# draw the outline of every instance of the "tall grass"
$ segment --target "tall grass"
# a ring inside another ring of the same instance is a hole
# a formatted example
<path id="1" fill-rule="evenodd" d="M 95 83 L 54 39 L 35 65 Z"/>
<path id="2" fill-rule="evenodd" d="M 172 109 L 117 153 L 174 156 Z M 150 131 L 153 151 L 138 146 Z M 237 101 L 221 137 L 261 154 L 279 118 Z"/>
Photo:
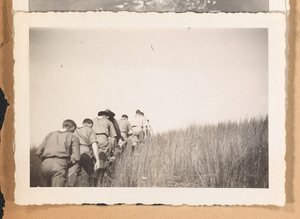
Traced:
<path id="1" fill-rule="evenodd" d="M 31 147 L 30 152 L 30 187 L 34 187 L 43 186 L 42 183 L 43 183 L 41 174 L 40 170 L 40 166 L 42 162 L 41 161 L 36 155 L 37 148 L 35 147 Z"/>
<path id="2" fill-rule="evenodd" d="M 136 153 L 132 157 L 128 148 L 116 164 L 114 177 L 112 181 L 112 186 L 119 187 L 202 187 L 207 188 L 211 187 L 216 188 L 268 188 L 268 118 L 257 118 L 238 122 L 222 122 L 217 125 L 201 125 L 193 124 L 185 129 L 168 131 L 154 136 L 137 149 Z"/>
<path id="3" fill-rule="evenodd" d="M 239 122 L 221 122 L 216 125 L 202 125 L 192 124 L 185 129 L 177 130 L 172 130 L 157 134 L 149 139 L 143 144 L 137 148 L 133 156 L 129 147 L 127 147 L 121 156 L 116 160 L 111 186 L 116 187 L 182 187 L 225 188 L 268 188 L 268 117 L 244 120 Z M 30 154 L 30 186 L 41 186 L 41 178 L 39 170 L 41 161 L 35 156 L 36 149 L 32 148 Z"/>

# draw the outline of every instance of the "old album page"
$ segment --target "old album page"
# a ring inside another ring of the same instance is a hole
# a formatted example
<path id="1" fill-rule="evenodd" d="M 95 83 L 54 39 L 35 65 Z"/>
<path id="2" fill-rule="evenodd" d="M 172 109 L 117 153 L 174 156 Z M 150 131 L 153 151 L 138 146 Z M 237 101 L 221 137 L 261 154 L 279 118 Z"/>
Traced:
<path id="1" fill-rule="evenodd" d="M 77 13 L 27 13 L 17 12 L 14 17 L 15 31 L 14 57 L 15 61 L 15 143 L 16 179 L 15 202 L 20 205 L 37 204 L 123 204 L 208 205 L 285 205 L 285 150 L 286 46 L 286 17 L 283 13 L 265 14 L 204 14 L 146 13 L 142 14 L 125 12 Z"/>

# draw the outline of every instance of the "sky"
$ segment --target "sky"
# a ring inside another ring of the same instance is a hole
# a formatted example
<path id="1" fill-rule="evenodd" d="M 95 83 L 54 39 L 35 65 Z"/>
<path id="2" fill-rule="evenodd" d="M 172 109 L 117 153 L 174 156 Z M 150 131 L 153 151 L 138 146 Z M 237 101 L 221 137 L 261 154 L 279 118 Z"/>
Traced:
<path id="1" fill-rule="evenodd" d="M 100 110 L 110 109 L 115 112 L 117 120 L 123 114 L 127 114 L 130 120 L 138 109 L 144 112 L 155 132 L 165 131 L 170 129 L 183 127 L 191 123 L 207 124 L 216 123 L 220 121 L 237 120 L 267 115 L 268 111 L 268 34 L 267 29 L 247 29 L 239 28 L 235 29 L 225 28 L 211 29 L 205 28 L 145 29 L 63 28 L 30 28 L 30 120 L 31 144 L 38 145 L 49 132 L 60 129 L 63 121 L 67 119 L 72 119 L 80 126 L 84 118 L 95 118 Z"/>

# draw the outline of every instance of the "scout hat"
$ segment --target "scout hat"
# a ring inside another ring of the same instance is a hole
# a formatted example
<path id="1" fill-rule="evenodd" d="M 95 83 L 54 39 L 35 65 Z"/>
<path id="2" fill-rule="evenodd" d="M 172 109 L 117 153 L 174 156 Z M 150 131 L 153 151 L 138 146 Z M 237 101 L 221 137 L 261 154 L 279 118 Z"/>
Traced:
<path id="1" fill-rule="evenodd" d="M 108 116 L 114 117 L 115 115 L 115 113 L 114 113 L 109 109 L 104 110 L 110 115 Z"/>
<path id="2" fill-rule="evenodd" d="M 99 111 L 98 114 L 98 116 L 104 116 L 102 115 L 109 116 L 109 113 L 105 111 Z"/>

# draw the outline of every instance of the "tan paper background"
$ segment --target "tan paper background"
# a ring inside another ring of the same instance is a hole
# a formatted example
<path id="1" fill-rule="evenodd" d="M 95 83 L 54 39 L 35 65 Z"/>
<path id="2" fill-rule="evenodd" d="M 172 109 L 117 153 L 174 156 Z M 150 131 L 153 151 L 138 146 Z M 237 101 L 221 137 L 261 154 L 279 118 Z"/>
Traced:
<path id="1" fill-rule="evenodd" d="M 287 180 L 286 185 L 287 199 L 287 203 L 285 207 L 278 207 L 270 206 L 266 207 L 258 206 L 245 207 L 241 206 L 231 207 L 221 207 L 217 206 L 209 207 L 195 207 L 183 206 L 179 207 L 165 206 L 75 206 L 69 205 L 21 206 L 14 205 L 14 167 L 13 140 L 14 136 L 13 121 L 14 117 L 13 106 L 14 97 L 13 90 L 13 58 L 12 54 L 13 42 L 12 33 L 13 35 L 12 21 L 13 17 L 11 13 L 12 0 L 1 0 L 0 5 L 1 10 L 0 17 L 0 64 L 0 86 L 3 90 L 10 105 L 7 111 L 4 126 L 1 132 L 2 140 L 0 144 L 0 179 L 1 189 L 5 199 L 4 218 L 89 218 L 103 217 L 114 218 L 198 218 L 272 218 L 300 218 L 300 165 L 298 161 L 300 158 L 300 135 L 298 135 L 300 127 L 300 105 L 299 101 L 300 85 L 300 76 L 296 74 L 300 69 L 300 60 L 296 61 L 300 51 L 299 42 L 299 37 L 296 39 L 300 27 L 296 25 L 299 18 L 299 11 L 300 7 L 295 0 L 290 1 L 291 8 L 289 20 L 290 24 L 289 43 L 289 72 L 288 79 L 289 83 L 287 88 L 288 94 L 288 100 L 287 121 L 286 125 L 287 131 L 287 170 L 286 174 Z"/>

